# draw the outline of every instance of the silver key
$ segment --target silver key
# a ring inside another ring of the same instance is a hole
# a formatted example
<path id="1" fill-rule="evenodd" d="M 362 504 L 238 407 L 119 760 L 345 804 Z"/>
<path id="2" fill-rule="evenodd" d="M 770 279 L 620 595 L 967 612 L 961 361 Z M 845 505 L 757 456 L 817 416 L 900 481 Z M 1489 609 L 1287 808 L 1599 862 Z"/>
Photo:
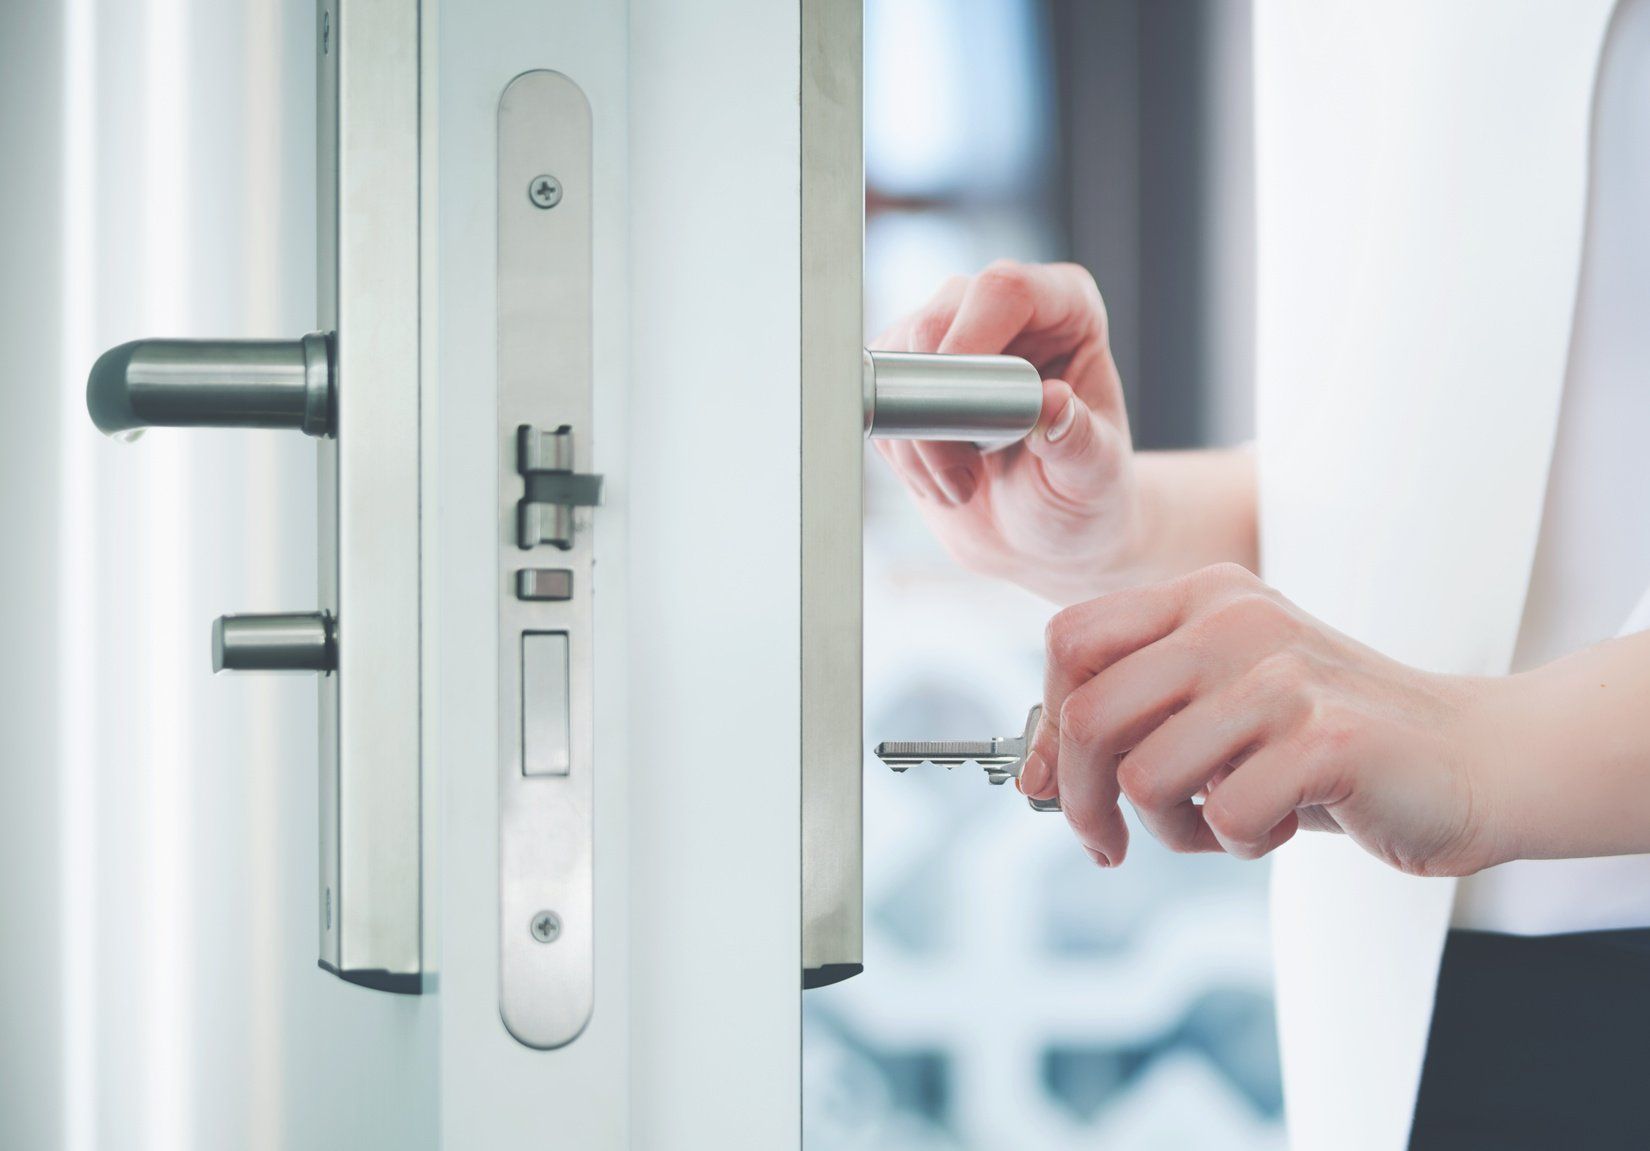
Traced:
<path id="1" fill-rule="evenodd" d="M 1023 736 L 971 741 L 886 741 L 877 745 L 873 753 L 895 772 L 902 772 L 913 766 L 926 762 L 947 768 L 971 762 L 981 764 L 991 784 L 1000 785 L 1012 778 L 1018 780 L 1040 720 L 1042 708 L 1039 704 L 1031 707 Z M 1060 811 L 1062 806 L 1057 798 L 1044 800 L 1027 797 L 1029 805 L 1036 811 Z"/>

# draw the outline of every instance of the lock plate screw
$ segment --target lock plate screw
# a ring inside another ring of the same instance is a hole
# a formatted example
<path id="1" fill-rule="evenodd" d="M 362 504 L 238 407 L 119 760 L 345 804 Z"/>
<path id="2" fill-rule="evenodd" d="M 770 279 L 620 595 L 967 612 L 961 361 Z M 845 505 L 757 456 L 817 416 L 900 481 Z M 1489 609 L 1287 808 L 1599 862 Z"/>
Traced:
<path id="1" fill-rule="evenodd" d="M 547 944 L 555 942 L 559 937 L 561 929 L 561 921 L 554 911 L 545 910 L 539 912 L 533 916 L 530 925 L 531 934 L 538 942 Z"/>
<path id="2" fill-rule="evenodd" d="M 560 182 L 552 175 L 542 174 L 533 178 L 529 185 L 529 197 L 532 203 L 541 209 L 549 209 L 555 207 L 562 199 L 562 188 Z"/>

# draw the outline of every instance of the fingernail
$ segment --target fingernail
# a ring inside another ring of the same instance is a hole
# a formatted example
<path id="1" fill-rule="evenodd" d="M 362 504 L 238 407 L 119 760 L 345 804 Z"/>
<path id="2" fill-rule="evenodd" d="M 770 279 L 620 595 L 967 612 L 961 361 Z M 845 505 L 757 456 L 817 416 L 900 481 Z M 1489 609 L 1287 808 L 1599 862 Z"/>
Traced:
<path id="1" fill-rule="evenodd" d="M 1108 857 L 1104 854 L 1096 850 L 1085 846 L 1085 851 L 1094 863 L 1100 867 L 1109 869 L 1112 865 Z"/>
<path id="2" fill-rule="evenodd" d="M 1028 754 L 1017 783 L 1021 788 L 1022 793 L 1033 794 L 1040 792 L 1046 785 L 1048 780 L 1048 767 L 1039 753 L 1034 751 Z"/>
<path id="3" fill-rule="evenodd" d="M 1069 398 L 1060 412 L 1045 431 L 1045 440 L 1050 443 L 1056 443 L 1067 435 L 1074 423 L 1077 412 L 1076 397 Z"/>
<path id="4" fill-rule="evenodd" d="M 971 471 L 962 465 L 943 470 L 938 477 L 941 487 L 952 500 L 959 504 L 967 503 L 975 491 L 976 481 Z"/>

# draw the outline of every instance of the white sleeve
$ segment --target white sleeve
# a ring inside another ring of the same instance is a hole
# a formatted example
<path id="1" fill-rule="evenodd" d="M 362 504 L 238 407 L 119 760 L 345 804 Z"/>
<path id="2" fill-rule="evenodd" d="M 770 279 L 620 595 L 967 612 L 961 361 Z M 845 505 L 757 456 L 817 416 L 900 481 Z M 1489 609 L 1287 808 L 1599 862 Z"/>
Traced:
<path id="1" fill-rule="evenodd" d="M 1617 634 L 1621 636 L 1629 635 L 1644 631 L 1650 630 L 1650 588 L 1647 588 L 1622 627 Z"/>

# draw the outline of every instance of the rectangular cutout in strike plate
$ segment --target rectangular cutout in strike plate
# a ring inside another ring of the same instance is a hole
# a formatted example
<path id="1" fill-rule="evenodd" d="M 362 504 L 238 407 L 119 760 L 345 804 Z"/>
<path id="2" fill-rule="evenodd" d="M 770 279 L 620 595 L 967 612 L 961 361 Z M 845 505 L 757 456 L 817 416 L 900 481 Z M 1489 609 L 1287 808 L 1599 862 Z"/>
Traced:
<path id="1" fill-rule="evenodd" d="M 594 552 L 599 482 L 593 468 L 592 243 L 591 117 L 583 92 L 563 74 L 535 70 L 518 76 L 505 88 L 498 105 L 497 270 L 497 494 L 499 897 L 499 1010 L 507 1031 L 527 1047 L 550 1050 L 574 1041 L 592 1015 L 594 995 L 593 813 L 596 775 L 593 698 Z"/>
<path id="2" fill-rule="evenodd" d="M 527 633 L 522 638 L 522 771 L 525 776 L 566 776 L 570 771 L 568 635 L 557 633 Z"/>

